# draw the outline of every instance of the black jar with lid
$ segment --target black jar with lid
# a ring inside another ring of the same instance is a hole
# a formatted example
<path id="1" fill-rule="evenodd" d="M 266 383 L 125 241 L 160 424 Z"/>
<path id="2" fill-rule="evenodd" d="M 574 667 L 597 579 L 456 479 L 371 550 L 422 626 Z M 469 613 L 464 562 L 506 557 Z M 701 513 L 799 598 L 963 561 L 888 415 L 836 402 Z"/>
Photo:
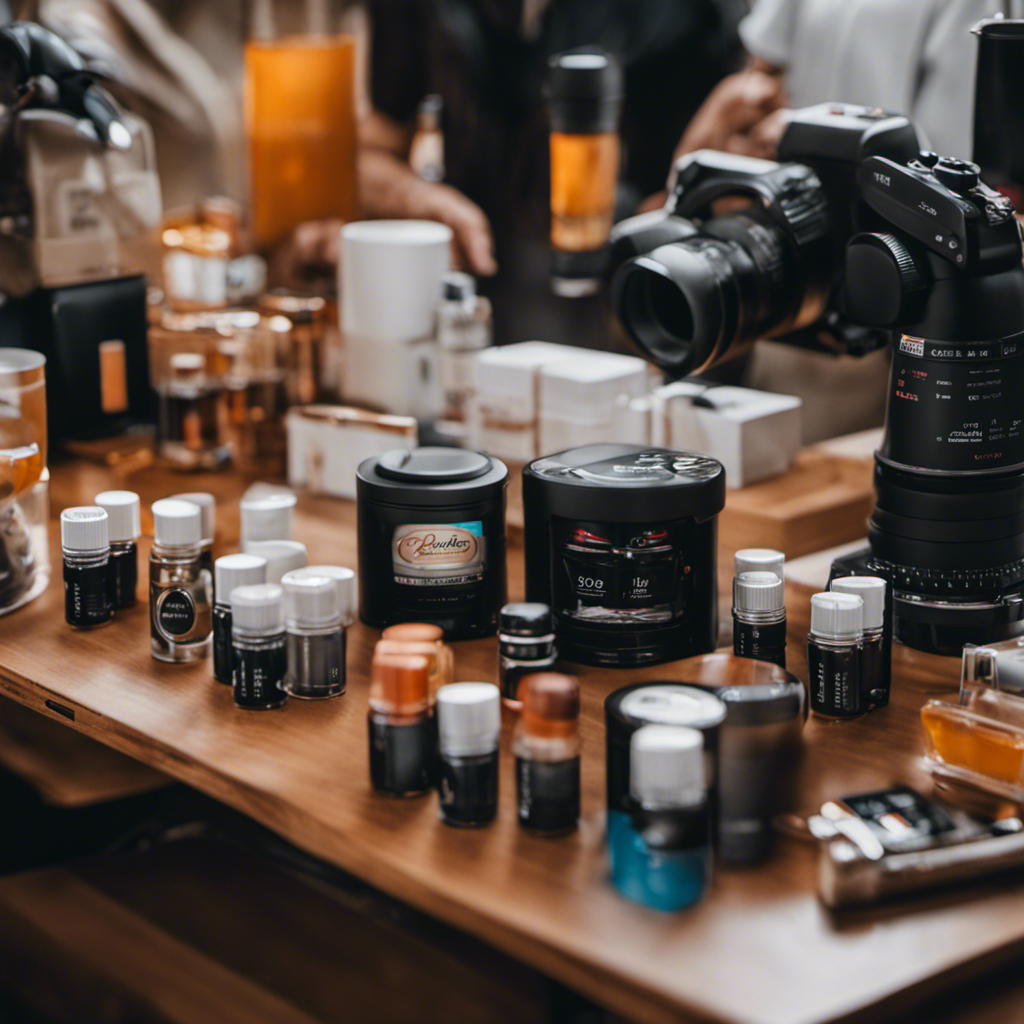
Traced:
<path id="1" fill-rule="evenodd" d="M 361 462 L 357 474 L 360 610 L 363 622 L 381 628 L 401 622 L 429 622 L 440 626 L 449 640 L 494 635 L 506 596 L 505 493 L 508 471 L 503 462 L 481 453 L 454 448 L 424 447 L 411 450 L 394 450 Z"/>
<path id="2" fill-rule="evenodd" d="M 717 517 L 725 503 L 725 472 L 720 462 L 694 452 L 619 444 L 595 444 L 536 459 L 524 469 L 523 488 L 525 527 L 527 598 L 552 607 L 558 649 L 563 658 L 584 664 L 626 666 L 661 663 L 711 651 L 716 646 L 718 626 L 716 563 Z"/>

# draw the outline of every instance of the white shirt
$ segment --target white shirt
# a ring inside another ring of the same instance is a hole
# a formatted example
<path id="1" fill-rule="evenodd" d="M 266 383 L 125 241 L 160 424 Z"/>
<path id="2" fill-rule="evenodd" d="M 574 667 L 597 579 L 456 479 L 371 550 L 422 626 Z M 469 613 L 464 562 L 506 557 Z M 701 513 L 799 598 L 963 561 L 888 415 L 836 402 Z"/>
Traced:
<path id="1" fill-rule="evenodd" d="M 839 101 L 879 107 L 908 115 L 916 124 L 923 143 L 941 154 L 969 158 L 972 151 L 973 99 L 977 41 L 969 29 L 987 14 L 987 5 L 976 0 L 759 0 L 739 28 L 749 53 L 783 69 L 791 106 L 797 108 L 825 101 Z"/>

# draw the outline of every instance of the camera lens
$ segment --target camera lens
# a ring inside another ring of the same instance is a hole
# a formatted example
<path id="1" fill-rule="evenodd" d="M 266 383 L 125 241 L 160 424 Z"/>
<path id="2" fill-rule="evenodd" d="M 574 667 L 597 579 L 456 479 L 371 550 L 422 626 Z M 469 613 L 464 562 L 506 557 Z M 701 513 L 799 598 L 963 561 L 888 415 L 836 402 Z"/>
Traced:
<path id="1" fill-rule="evenodd" d="M 701 227 L 701 234 L 662 246 L 623 263 L 613 279 L 612 290 L 617 317 L 645 356 L 676 377 L 685 375 L 740 352 L 747 343 L 788 325 L 807 300 L 807 292 L 817 290 L 797 248 L 788 235 L 761 210 L 753 207 L 729 216 L 709 219 Z"/>

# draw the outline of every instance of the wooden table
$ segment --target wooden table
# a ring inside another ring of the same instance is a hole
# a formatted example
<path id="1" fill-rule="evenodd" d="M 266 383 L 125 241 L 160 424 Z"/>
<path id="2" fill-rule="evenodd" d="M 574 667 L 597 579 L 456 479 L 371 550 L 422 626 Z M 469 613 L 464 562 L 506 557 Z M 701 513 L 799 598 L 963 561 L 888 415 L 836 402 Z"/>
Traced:
<path id="1" fill-rule="evenodd" d="M 375 795 L 369 787 L 365 722 L 368 661 L 377 632 L 359 625 L 351 629 L 348 693 L 329 702 L 291 702 L 281 710 L 260 714 L 235 710 L 229 690 L 210 681 L 209 666 L 166 666 L 151 660 L 144 602 L 101 631 L 75 634 L 64 625 L 59 579 L 44 596 L 0 623 L 0 692 L 236 807 L 312 853 L 565 982 L 627 1018 L 648 1022 L 683 1020 L 762 1024 L 799 1024 L 843 1020 L 879 1021 L 945 986 L 1003 962 L 1024 949 L 1024 884 L 1003 881 L 856 917 L 836 918 L 819 905 L 813 887 L 814 850 L 788 839 L 762 870 L 719 872 L 710 897 L 690 912 L 667 915 L 630 904 L 609 887 L 603 842 L 604 774 L 602 700 L 614 688 L 641 678 L 675 678 L 672 665 L 638 672 L 583 669 L 583 822 L 577 834 L 559 841 L 529 837 L 516 826 L 511 758 L 503 757 L 499 821 L 482 831 L 449 830 L 437 822 L 434 797 L 398 802 Z M 956 662 L 902 650 L 896 653 L 893 705 L 855 722 L 809 722 L 800 804 L 811 810 L 825 798 L 900 781 L 923 785 L 917 711 L 926 697 L 955 688 Z M 302 499 L 295 530 L 317 561 L 355 565 L 354 507 L 338 501 Z M 151 469 L 127 481 L 147 502 L 175 490 L 214 489 L 224 498 L 237 498 L 242 484 L 232 478 L 175 478 Z M 126 483 L 76 463 L 54 472 L 54 508 L 87 501 L 104 486 Z M 458 679 L 493 679 L 494 640 L 456 644 Z M 804 600 L 791 606 L 793 669 L 803 671 Z M 220 510 L 225 552 L 238 531 L 234 501 Z M 511 592 L 522 592 L 522 555 L 514 550 L 510 557 Z M 507 751 L 512 716 L 506 716 L 503 744 Z"/>

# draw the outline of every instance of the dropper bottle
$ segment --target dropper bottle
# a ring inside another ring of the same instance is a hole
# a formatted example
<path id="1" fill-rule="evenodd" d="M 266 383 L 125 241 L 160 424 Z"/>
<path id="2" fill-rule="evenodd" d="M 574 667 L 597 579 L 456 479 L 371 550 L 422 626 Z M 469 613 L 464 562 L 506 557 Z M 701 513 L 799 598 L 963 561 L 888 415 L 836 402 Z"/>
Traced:
<path id="1" fill-rule="evenodd" d="M 413 655 L 374 657 L 371 668 L 368 721 L 371 784 L 379 792 L 394 796 L 411 796 L 426 793 L 432 788 L 436 777 L 437 730 L 429 685 L 429 663 L 427 658 Z"/>

